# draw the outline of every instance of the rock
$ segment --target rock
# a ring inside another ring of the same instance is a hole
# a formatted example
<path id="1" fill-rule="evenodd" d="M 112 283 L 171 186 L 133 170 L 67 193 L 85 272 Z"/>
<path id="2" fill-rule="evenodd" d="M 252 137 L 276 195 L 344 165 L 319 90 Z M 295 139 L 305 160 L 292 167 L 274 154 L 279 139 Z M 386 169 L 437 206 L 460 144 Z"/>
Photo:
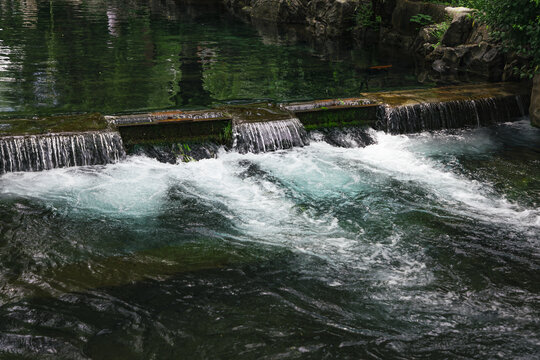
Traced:
<path id="1" fill-rule="evenodd" d="M 310 0 L 307 6 L 307 11 L 308 17 L 307 21 L 316 36 L 323 36 L 336 37 L 341 35 L 348 30 L 352 29 L 355 24 L 355 20 L 354 19 L 357 2 L 350 0 Z"/>
<path id="2" fill-rule="evenodd" d="M 460 17 L 466 15 L 470 15 L 476 11 L 473 9 L 468 8 L 464 7 L 446 7 L 445 10 L 449 17 L 455 20 Z"/>
<path id="3" fill-rule="evenodd" d="M 251 4 L 251 16 L 253 19 L 279 23 L 296 24 L 301 24 L 306 23 L 306 4 L 300 0 L 253 0 Z"/>
<path id="4" fill-rule="evenodd" d="M 448 16 L 444 5 L 406 0 L 397 0 L 397 4 L 392 15 L 392 25 L 395 30 L 405 35 L 413 36 L 417 34 L 419 28 L 419 24 L 410 21 L 412 17 L 418 14 L 422 14 L 429 15 L 434 23 L 438 23 L 443 22 L 446 18 Z"/>
<path id="5" fill-rule="evenodd" d="M 479 44 L 483 41 L 489 42 L 490 41 L 490 37 L 489 32 L 486 26 L 484 25 L 478 25 L 474 24 L 473 27 L 468 39 L 467 39 L 466 43 L 469 44 Z"/>
<path id="6" fill-rule="evenodd" d="M 473 28 L 473 19 L 467 14 L 461 14 L 463 15 L 456 16 L 443 36 L 441 43 L 446 46 L 450 46 L 451 47 L 461 45 L 466 43 L 472 32 Z"/>
<path id="7" fill-rule="evenodd" d="M 439 73 L 443 73 L 447 71 L 449 68 L 443 60 L 439 59 L 439 60 L 434 61 L 432 65 L 433 70 Z"/>
<path id="8" fill-rule="evenodd" d="M 451 83 L 463 81 L 502 81 L 505 59 L 500 47 L 483 41 L 481 44 L 471 44 L 461 45 L 454 47 L 438 46 L 432 51 L 426 50 L 429 44 L 424 44 L 423 48 L 415 48 L 417 63 L 417 76 L 425 81 L 434 81 L 438 83 Z"/>
<path id="9" fill-rule="evenodd" d="M 434 33 L 437 27 L 437 25 L 431 25 L 429 26 L 423 27 L 418 34 L 415 43 L 418 42 L 422 44 L 426 43 L 433 44 L 437 43 L 438 40 Z"/>
<path id="10" fill-rule="evenodd" d="M 394 50 L 395 49 L 403 51 L 404 50 L 409 50 L 413 46 L 414 42 L 414 37 L 397 32 L 390 28 L 381 27 L 379 37 L 379 42 L 383 47 Z"/>
<path id="11" fill-rule="evenodd" d="M 381 17 L 382 25 L 386 26 L 390 26 L 392 22 L 392 16 L 397 4 L 397 0 L 372 0 L 373 8 L 374 13 Z"/>
<path id="12" fill-rule="evenodd" d="M 530 114 L 531 124 L 536 127 L 540 127 L 540 74 L 535 74 L 533 82 L 533 86 L 531 98 L 530 111 L 529 109 Z"/>

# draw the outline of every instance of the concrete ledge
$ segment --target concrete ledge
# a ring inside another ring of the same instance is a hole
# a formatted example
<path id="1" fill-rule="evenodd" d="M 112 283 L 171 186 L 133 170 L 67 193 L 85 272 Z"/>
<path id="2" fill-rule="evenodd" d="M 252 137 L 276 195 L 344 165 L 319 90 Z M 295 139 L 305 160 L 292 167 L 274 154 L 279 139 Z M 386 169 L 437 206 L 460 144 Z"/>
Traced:
<path id="1" fill-rule="evenodd" d="M 521 95 L 524 96 L 529 96 L 531 92 L 531 87 L 529 83 L 510 83 L 490 83 L 450 86 L 425 89 L 394 91 L 362 94 L 364 97 L 382 105 L 387 105 L 393 107 L 403 106 L 424 103 L 442 103 L 446 102 L 492 98 L 496 98 Z"/>
<path id="2" fill-rule="evenodd" d="M 41 118 L 0 120 L 0 136 L 10 136 L 58 133 L 78 133 L 118 129 L 126 147 L 142 144 L 177 143 L 206 143 L 211 142 L 230 146 L 232 139 L 232 127 L 241 123 L 283 120 L 297 117 L 303 124 L 307 130 L 347 126 L 374 127 L 377 123 L 377 112 L 381 107 L 392 108 L 421 104 L 439 103 L 520 96 L 527 102 L 530 97 L 531 88 L 529 83 L 486 83 L 443 87 L 437 88 L 368 93 L 360 93 L 358 97 L 342 99 L 332 99 L 279 104 L 261 103 L 243 105 L 223 106 L 219 108 L 200 111 L 171 110 L 151 113 L 113 116 L 103 116 L 99 114 L 91 114 L 60 116 Z"/>
<path id="3" fill-rule="evenodd" d="M 130 146 L 140 144 L 179 143 L 195 143 L 212 142 L 225 145 L 230 144 L 232 133 L 232 120 L 227 118 L 214 118 L 194 121 L 174 119 L 151 123 L 118 125 L 118 129 L 122 137 L 125 146 Z"/>
<path id="4" fill-rule="evenodd" d="M 89 114 L 67 115 L 56 116 L 23 118 L 0 119 L 0 136 L 10 136 L 37 135 L 55 133 L 75 133 L 107 130 L 111 128 L 109 124 L 101 114 L 97 113 Z"/>
<path id="5" fill-rule="evenodd" d="M 316 108 L 309 110 L 302 110 L 295 112 L 296 115 L 308 131 L 317 129 L 338 127 L 353 126 L 366 127 L 373 126 L 377 120 L 377 111 L 380 105 L 374 104 L 369 105 L 347 106 L 337 106 Z"/>

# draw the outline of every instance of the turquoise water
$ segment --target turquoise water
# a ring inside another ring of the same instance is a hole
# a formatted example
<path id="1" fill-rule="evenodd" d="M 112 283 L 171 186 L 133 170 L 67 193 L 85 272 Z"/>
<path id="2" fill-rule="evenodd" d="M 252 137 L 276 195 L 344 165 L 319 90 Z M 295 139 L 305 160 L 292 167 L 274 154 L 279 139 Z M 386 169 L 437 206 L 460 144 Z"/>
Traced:
<path id="1" fill-rule="evenodd" d="M 287 41 L 234 19 L 222 8 L 199 1 L 187 6 L 184 2 L 167 1 L 33 0 L 3 0 L 0 6 L 0 114 L 6 116 L 20 114 L 90 112 L 111 113 L 172 108 L 199 108 L 222 102 L 269 99 L 274 101 L 351 97 L 363 90 L 364 70 L 368 66 L 391 63 L 395 66 L 388 75 L 374 75 L 369 82 L 370 90 L 391 89 L 418 86 L 414 76 L 414 69 L 408 64 L 407 57 L 396 56 L 395 61 L 372 50 L 352 49 L 352 41 L 344 41 L 346 46 L 336 51 L 318 51 L 300 42 Z"/>
<path id="2" fill-rule="evenodd" d="M 540 211 L 538 205 L 540 190 L 539 155 L 540 133 L 525 121 L 488 128 L 395 136 L 373 131 L 376 144 L 361 148 L 340 148 L 314 140 L 308 147 L 263 154 L 221 153 L 218 158 L 176 165 L 163 164 L 143 156 L 133 156 L 117 164 L 100 167 L 60 169 L 38 173 L 13 173 L 0 176 L 0 354 L 27 358 L 158 359 L 297 358 L 381 359 L 396 358 L 533 358 L 538 352 Z"/>

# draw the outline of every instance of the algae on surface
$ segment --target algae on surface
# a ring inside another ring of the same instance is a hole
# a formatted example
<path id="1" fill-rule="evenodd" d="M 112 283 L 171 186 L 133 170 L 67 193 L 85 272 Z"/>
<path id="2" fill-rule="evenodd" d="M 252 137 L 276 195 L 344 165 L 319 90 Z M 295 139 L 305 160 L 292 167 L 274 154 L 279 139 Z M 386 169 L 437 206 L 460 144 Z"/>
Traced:
<path id="1" fill-rule="evenodd" d="M 0 136 L 9 136 L 36 135 L 54 133 L 77 133 L 91 131 L 98 131 L 108 129 L 108 124 L 104 117 L 98 113 L 92 113 L 90 114 L 67 115 L 11 119 L 0 119 Z"/>
<path id="2" fill-rule="evenodd" d="M 393 107 L 423 103 L 429 103 L 444 102 L 464 100 L 473 100 L 485 98 L 492 98 L 530 94 L 530 85 L 526 83 L 488 83 L 464 85 L 440 87 L 435 88 L 371 93 L 367 93 L 361 94 L 365 97 L 373 100 L 382 104 L 386 104 Z"/>

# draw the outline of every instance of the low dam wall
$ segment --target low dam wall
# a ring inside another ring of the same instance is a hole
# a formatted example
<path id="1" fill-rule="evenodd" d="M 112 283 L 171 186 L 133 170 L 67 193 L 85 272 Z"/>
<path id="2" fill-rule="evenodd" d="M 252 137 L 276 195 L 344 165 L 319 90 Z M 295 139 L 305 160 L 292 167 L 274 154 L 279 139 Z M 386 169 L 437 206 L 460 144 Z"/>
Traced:
<path id="1" fill-rule="evenodd" d="M 309 144 L 308 132 L 332 129 L 354 133 L 353 128 L 373 128 L 395 134 L 452 128 L 486 126 L 494 123 L 510 121 L 524 117 L 528 114 L 531 87 L 518 83 L 493 83 L 373 93 L 361 93 L 358 97 L 278 104 L 266 103 L 227 106 L 201 111 L 184 111 L 178 110 L 114 116 L 91 114 L 25 119 L 0 120 L 0 172 L 44 170 L 57 167 L 102 164 L 119 161 L 128 153 L 136 153 L 141 150 L 157 153 L 168 152 L 180 153 L 182 161 L 212 156 L 220 145 L 242 152 L 260 152 L 271 151 Z M 177 161 L 175 156 L 164 161 Z M 366 145 L 370 141 L 360 141 Z"/>

